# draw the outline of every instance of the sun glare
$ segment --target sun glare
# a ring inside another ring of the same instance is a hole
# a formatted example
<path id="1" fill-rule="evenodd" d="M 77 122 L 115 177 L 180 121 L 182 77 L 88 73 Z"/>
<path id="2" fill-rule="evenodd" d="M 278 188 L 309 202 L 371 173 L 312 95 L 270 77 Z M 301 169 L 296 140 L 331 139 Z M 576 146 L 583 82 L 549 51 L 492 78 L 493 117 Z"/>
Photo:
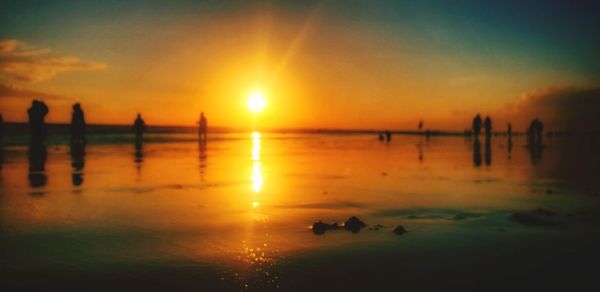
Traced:
<path id="1" fill-rule="evenodd" d="M 256 91 L 251 93 L 248 97 L 248 103 L 247 101 L 248 108 L 251 112 L 255 112 L 256 113 L 261 112 L 264 108 L 266 104 L 264 95 L 261 91 Z"/>

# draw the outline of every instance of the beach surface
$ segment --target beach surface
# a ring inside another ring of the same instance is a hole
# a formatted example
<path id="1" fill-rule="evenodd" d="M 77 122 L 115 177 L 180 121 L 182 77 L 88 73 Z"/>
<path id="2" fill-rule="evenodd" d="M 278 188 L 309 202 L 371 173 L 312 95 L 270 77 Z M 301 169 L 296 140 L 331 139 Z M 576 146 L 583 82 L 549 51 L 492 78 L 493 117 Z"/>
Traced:
<path id="1" fill-rule="evenodd" d="M 196 291 L 335 290 L 462 290 L 578 290 L 594 283 L 600 236 L 599 158 L 594 142 L 575 140 L 571 137 L 546 138 L 544 148 L 535 152 L 526 147 L 525 137 L 480 139 L 394 135 L 390 143 L 378 141 L 375 135 L 342 134 L 264 133 L 254 132 L 213 134 L 206 143 L 198 143 L 192 133 L 149 135 L 140 149 L 124 136 L 115 138 L 108 135 L 93 137 L 83 151 L 72 151 L 67 144 L 53 144 L 37 155 L 21 144 L 3 147 L 0 175 L 0 285 L 3 291 L 42 290 L 192 290 Z M 316 235 L 310 227 L 317 221 L 342 224 L 354 215 L 367 225 L 355 233 L 339 228 Z M 407 232 L 400 235 L 392 231 L 401 224 Z"/>

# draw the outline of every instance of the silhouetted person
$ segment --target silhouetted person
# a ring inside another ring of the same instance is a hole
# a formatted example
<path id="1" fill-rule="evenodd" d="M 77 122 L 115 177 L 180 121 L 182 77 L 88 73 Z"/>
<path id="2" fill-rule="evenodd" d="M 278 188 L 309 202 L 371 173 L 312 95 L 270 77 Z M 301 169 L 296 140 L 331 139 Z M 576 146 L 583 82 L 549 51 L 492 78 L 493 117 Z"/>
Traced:
<path id="1" fill-rule="evenodd" d="M 47 157 L 47 150 L 45 145 L 41 144 L 30 144 L 28 152 L 28 158 L 29 162 L 28 177 L 29 185 L 34 188 L 45 186 L 47 182 L 47 177 L 45 173 L 45 165 Z"/>
<path id="2" fill-rule="evenodd" d="M 136 120 L 134 122 L 133 128 L 135 135 L 135 140 L 136 146 L 137 148 L 137 144 L 141 144 L 143 141 L 143 134 L 146 128 L 144 120 L 141 118 L 141 114 L 138 113 L 137 116 Z"/>
<path id="3" fill-rule="evenodd" d="M 473 161 L 475 166 L 477 167 L 481 166 L 482 162 L 482 158 L 480 141 L 479 140 L 476 135 L 474 142 L 473 143 Z"/>
<path id="4" fill-rule="evenodd" d="M 80 186 L 83 182 L 83 171 L 85 164 L 85 144 L 77 143 L 72 143 L 70 149 L 71 161 L 71 165 L 73 169 L 72 178 L 72 182 L 73 186 Z"/>
<path id="5" fill-rule="evenodd" d="M 542 145 L 543 128 L 543 124 L 540 120 L 536 118 L 531 122 L 529 127 L 527 131 L 527 134 L 528 146 L 533 147 L 541 147 Z"/>
<path id="6" fill-rule="evenodd" d="M 45 103 L 37 100 L 33 100 L 32 104 L 28 111 L 29 124 L 31 136 L 31 145 L 41 145 L 46 141 L 47 133 L 45 122 L 45 117 L 48 113 L 48 108 Z"/>
<path id="7" fill-rule="evenodd" d="M 75 103 L 72 108 L 73 109 L 72 113 L 72 117 L 70 126 L 71 134 L 71 144 L 84 145 L 85 143 L 85 135 L 86 125 L 83 111 L 79 103 Z"/>
<path id="8" fill-rule="evenodd" d="M 543 125 L 541 121 L 536 118 L 531 122 L 529 127 L 527 131 L 527 146 L 530 152 L 531 160 L 533 165 L 537 165 L 541 160 L 543 148 L 542 140 L 543 130 Z"/>
<path id="9" fill-rule="evenodd" d="M 207 138 L 207 120 L 203 112 L 202 112 L 200 116 L 199 123 L 199 138 L 201 141 L 205 141 Z"/>
<path id="10" fill-rule="evenodd" d="M 378 136 L 379 141 L 384 141 L 385 138 L 383 133 L 379 133 Z"/>
<path id="11" fill-rule="evenodd" d="M 507 135 L 510 137 L 512 137 L 513 132 L 512 131 L 512 127 L 511 123 L 508 123 L 507 126 Z"/>
<path id="12" fill-rule="evenodd" d="M 539 120 L 537 120 L 537 125 L 535 129 L 536 133 L 536 139 L 537 139 L 536 143 L 540 146 L 542 146 L 543 128 L 544 128 L 543 123 Z"/>
<path id="13" fill-rule="evenodd" d="M 477 137 L 478 136 L 480 135 L 482 122 L 481 118 L 479 114 L 478 113 L 474 119 L 473 118 L 472 127 L 473 135 Z"/>
<path id="14" fill-rule="evenodd" d="M 489 116 L 486 116 L 484 123 L 484 126 L 486 139 L 490 137 L 492 133 L 492 122 Z"/>
<path id="15" fill-rule="evenodd" d="M 418 125 L 418 129 L 421 130 L 422 130 L 423 126 L 423 121 L 421 120 Z"/>
<path id="16" fill-rule="evenodd" d="M 527 139 L 527 147 L 531 147 L 534 145 L 535 137 L 535 129 L 537 121 L 537 119 L 534 119 L 530 124 L 526 131 Z"/>
<path id="17" fill-rule="evenodd" d="M 388 142 L 392 141 L 391 140 L 392 133 L 388 130 L 386 131 L 385 132 L 386 141 Z"/>

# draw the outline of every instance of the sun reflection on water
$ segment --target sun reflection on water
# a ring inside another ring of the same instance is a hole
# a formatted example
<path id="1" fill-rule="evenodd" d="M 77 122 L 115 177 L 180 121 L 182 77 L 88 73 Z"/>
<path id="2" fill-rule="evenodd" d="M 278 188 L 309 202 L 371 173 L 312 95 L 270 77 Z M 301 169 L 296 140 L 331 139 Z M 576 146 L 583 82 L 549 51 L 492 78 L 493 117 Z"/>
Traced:
<path id="1" fill-rule="evenodd" d="M 260 155 L 261 143 L 261 136 L 259 132 L 252 132 L 252 142 L 253 146 L 252 151 L 252 157 L 253 163 L 251 181 L 252 179 L 252 188 L 255 193 L 259 193 L 261 191 L 263 184 L 261 169 Z"/>

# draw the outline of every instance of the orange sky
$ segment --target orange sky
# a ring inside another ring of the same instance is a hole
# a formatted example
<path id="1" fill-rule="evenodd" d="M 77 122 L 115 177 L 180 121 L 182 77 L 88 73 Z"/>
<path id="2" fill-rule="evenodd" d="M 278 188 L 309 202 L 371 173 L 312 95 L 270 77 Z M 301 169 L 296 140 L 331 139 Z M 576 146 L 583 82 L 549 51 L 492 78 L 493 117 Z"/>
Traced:
<path id="1" fill-rule="evenodd" d="M 49 122 L 69 122 L 71 103 L 82 102 L 88 123 L 131 123 L 137 112 L 141 112 L 148 124 L 177 125 L 194 125 L 201 111 L 206 112 L 210 126 L 288 128 L 373 128 L 414 129 L 421 118 L 429 129 L 464 130 L 475 113 L 498 114 L 500 125 L 505 123 L 503 111 L 533 90 L 559 86 L 591 87 L 597 84 L 598 77 L 557 57 L 563 63 L 547 62 L 551 54 L 513 40 L 507 43 L 503 33 L 482 26 L 479 30 L 423 13 L 407 20 L 396 15 L 389 16 L 382 7 L 346 11 L 333 4 L 322 3 L 293 8 L 263 4 L 228 7 L 179 7 L 173 8 L 157 7 L 128 12 L 121 7 L 98 7 L 97 19 L 71 16 L 62 21 L 50 12 L 43 12 L 38 23 L 14 23 L 14 31 L 0 31 L 0 110 L 7 121 L 24 121 L 32 98 L 44 99 L 50 106 Z M 254 115 L 246 109 L 246 96 L 255 89 L 264 91 L 268 101 L 264 112 Z M 495 32 L 497 37 L 486 38 Z"/>

